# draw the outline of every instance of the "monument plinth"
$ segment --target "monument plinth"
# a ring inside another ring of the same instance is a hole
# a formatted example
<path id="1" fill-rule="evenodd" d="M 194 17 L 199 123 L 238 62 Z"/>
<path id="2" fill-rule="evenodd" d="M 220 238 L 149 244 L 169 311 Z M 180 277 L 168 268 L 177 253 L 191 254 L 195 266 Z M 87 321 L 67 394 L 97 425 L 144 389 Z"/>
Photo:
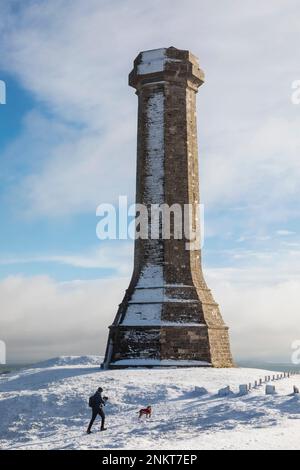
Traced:
<path id="1" fill-rule="evenodd" d="M 116 368 L 135 366 L 202 366 L 229 367 L 233 365 L 229 342 L 228 329 L 223 322 L 219 308 L 205 282 L 202 271 L 200 249 L 187 249 L 188 240 L 183 234 L 182 239 L 164 239 L 160 229 L 158 238 L 136 239 L 135 244 L 134 270 L 131 281 L 110 330 L 103 368 Z M 204 81 L 204 74 L 199 67 L 197 59 L 190 52 L 170 47 L 140 53 L 134 61 L 134 67 L 129 76 L 129 84 L 136 89 L 138 100 L 137 174 L 136 187 L 136 202 L 150 207 L 154 205 L 192 205 L 191 226 L 198 231 L 198 218 L 199 189 L 196 108 L 196 94 L 199 87 Z"/>

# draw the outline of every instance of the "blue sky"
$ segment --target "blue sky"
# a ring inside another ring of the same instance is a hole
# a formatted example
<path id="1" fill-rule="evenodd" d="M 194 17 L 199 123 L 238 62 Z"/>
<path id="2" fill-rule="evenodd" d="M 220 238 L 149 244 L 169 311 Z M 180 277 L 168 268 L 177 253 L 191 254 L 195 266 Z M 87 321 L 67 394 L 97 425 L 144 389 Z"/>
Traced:
<path id="1" fill-rule="evenodd" d="M 0 264 L 0 273 L 1 279 L 17 273 L 27 276 L 46 274 L 59 281 L 64 281 L 76 279 L 93 279 L 98 276 L 113 274 L 114 270 L 110 268 L 105 269 L 99 266 L 88 269 L 59 262 L 43 260 L 41 258 L 51 258 L 60 253 L 68 254 L 84 252 L 89 248 L 99 244 L 96 238 L 95 229 L 97 220 L 94 212 L 85 212 L 57 218 L 24 216 L 15 200 L 8 200 L 13 197 L 14 187 L 25 177 L 29 175 L 32 167 L 31 144 L 31 137 L 34 141 L 39 136 L 31 136 L 22 150 L 28 154 L 28 162 L 22 163 L 22 155 L 16 154 L 12 166 L 9 161 L 4 159 L 4 168 L 1 189 L 2 200 L 1 209 L 1 219 L 6 222 L 1 226 L 0 239 L 2 264 Z M 1 154 L 5 156 L 7 149 L 11 148 L 22 133 L 24 128 L 24 121 L 31 112 L 36 111 L 47 117 L 51 112 L 50 108 L 37 100 L 32 93 L 24 88 L 14 76 L 3 71 L 0 78 L 5 82 L 7 92 L 6 105 L 0 107 L 1 128 L 0 143 Z M 11 197 L 6 197 L 9 192 Z M 8 155 L 13 153 L 9 150 Z"/>
<path id="2" fill-rule="evenodd" d="M 126 80 L 138 51 L 173 45 L 190 51 L 199 57 L 200 65 L 206 73 L 206 82 L 198 93 L 198 129 L 201 187 L 201 199 L 205 206 L 205 242 L 203 257 L 206 276 L 231 330 L 234 352 L 237 357 L 258 357 L 289 360 L 291 342 L 300 336 L 298 315 L 300 304 L 298 299 L 300 242 L 299 233 L 299 187 L 300 107 L 291 103 L 292 82 L 300 78 L 299 61 L 299 3 L 293 0 L 268 2 L 227 0 L 223 2 L 190 0 L 184 4 L 178 0 L 109 2 L 102 0 L 54 0 L 50 2 L 29 0 L 26 4 L 18 1 L 2 3 L 0 7 L 0 34 L 1 38 L 0 79 L 7 83 L 7 105 L 0 105 L 0 217 L 0 298 L 4 307 L 0 322 L 1 336 L 7 341 L 10 360 L 38 358 L 67 353 L 103 353 L 108 324 L 113 317 L 132 270 L 132 242 L 100 242 L 96 237 L 96 207 L 102 202 L 115 203 L 120 195 L 128 195 L 129 201 L 134 199 L 137 101 Z M 57 324 L 64 339 L 54 341 Z M 24 324 L 36 325 L 23 336 Z M 86 316 L 90 319 L 92 333 L 84 323 Z M 37 337 L 43 338 L 43 346 L 38 344 Z M 53 318 L 53 324 L 47 325 L 47 318 Z M 86 329 L 85 339 L 81 337 L 82 329 Z"/>

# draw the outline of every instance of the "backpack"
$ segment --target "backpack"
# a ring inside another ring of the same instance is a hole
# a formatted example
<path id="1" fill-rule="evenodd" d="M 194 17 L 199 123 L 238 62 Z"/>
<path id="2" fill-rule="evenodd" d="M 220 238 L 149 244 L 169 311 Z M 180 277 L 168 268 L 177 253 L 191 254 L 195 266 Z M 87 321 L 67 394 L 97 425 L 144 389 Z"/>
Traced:
<path id="1" fill-rule="evenodd" d="M 95 399 L 94 395 L 89 398 L 89 404 L 88 402 L 89 406 L 89 407 L 93 408 L 95 400 Z"/>

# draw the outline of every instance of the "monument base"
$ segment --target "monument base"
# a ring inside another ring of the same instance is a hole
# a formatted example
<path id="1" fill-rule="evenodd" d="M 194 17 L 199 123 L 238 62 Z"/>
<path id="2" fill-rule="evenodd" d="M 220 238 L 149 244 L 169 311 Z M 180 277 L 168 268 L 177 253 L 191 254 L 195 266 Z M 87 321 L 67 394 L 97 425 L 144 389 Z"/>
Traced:
<path id="1" fill-rule="evenodd" d="M 227 327 L 217 328 L 209 328 L 205 325 L 197 324 L 178 324 L 170 326 L 125 326 L 119 325 L 110 327 L 109 349 L 102 367 L 106 369 L 136 367 L 234 367 L 229 347 Z"/>

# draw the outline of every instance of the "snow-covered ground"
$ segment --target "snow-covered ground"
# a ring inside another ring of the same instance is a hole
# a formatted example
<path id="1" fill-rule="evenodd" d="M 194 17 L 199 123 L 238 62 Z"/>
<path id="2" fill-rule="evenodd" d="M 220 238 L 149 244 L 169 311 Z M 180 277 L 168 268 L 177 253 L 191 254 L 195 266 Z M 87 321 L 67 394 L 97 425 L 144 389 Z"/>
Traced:
<path id="1" fill-rule="evenodd" d="M 300 375 L 275 381 L 277 396 L 264 395 L 264 386 L 245 396 L 238 396 L 238 385 L 251 382 L 276 373 L 253 369 L 222 369 L 200 368 L 168 369 L 134 369 L 103 371 L 99 369 L 100 358 L 88 356 L 60 358 L 36 365 L 35 367 L 0 377 L 0 448 L 5 449 L 125 449 L 300 449 L 300 401 L 297 396 L 289 396 L 295 384 L 300 388 Z M 87 404 L 88 398 L 99 386 L 103 387 L 105 395 L 109 396 L 109 403 L 106 408 L 108 430 L 100 434 L 98 419 L 91 435 L 84 434 L 91 414 Z M 137 410 L 149 404 L 153 406 L 153 417 L 148 420 L 138 420 Z M 217 390 L 229 385 L 235 393 L 229 397 L 218 397 Z"/>

